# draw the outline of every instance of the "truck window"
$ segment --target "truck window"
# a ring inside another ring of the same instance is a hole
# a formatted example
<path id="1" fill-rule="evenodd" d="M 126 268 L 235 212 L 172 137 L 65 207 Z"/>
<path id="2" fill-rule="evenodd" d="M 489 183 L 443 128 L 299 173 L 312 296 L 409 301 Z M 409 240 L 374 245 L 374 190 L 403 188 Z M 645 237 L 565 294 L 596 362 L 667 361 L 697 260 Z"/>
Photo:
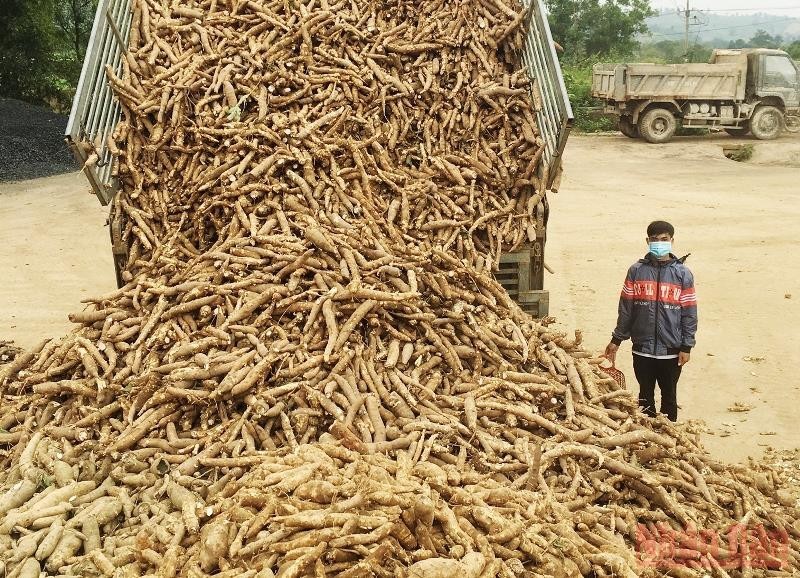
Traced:
<path id="1" fill-rule="evenodd" d="M 779 56 L 766 56 L 766 83 L 773 86 L 794 87 L 798 82 L 798 73 L 793 64 L 787 57 Z"/>

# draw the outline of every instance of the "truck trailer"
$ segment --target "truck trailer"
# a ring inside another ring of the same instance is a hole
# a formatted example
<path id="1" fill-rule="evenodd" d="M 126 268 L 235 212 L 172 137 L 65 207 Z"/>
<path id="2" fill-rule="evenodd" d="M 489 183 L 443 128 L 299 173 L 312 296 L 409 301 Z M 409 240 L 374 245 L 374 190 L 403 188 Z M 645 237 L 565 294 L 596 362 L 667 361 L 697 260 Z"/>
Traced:
<path id="1" fill-rule="evenodd" d="M 106 77 L 107 66 L 119 75 L 130 36 L 133 0 L 100 0 L 65 136 L 68 143 L 100 202 L 111 207 L 109 220 L 112 248 L 118 283 L 122 287 L 122 272 L 127 261 L 129 249 L 121 235 L 126 226 L 120 211 L 115 209 L 115 198 L 119 185 L 114 170 L 111 136 L 121 116 L 120 104 L 115 100 Z M 562 155 L 574 121 L 574 117 L 542 0 L 521 0 L 526 10 L 524 23 L 526 34 L 521 60 L 532 82 L 530 96 L 537 104 L 537 125 L 544 150 L 538 168 L 538 179 L 546 189 L 556 190 L 560 180 Z M 546 196 L 537 211 L 537 238 L 521 251 L 503 256 L 496 277 L 524 310 L 537 317 L 547 317 L 549 299 L 544 287 L 546 229 L 549 212 Z"/>

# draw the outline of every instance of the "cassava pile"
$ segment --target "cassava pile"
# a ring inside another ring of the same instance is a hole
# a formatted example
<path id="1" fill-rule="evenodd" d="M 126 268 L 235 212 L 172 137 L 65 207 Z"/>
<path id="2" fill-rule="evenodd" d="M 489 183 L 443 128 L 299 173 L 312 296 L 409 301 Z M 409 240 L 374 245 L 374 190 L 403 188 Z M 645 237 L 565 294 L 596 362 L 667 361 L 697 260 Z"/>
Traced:
<path id="1" fill-rule="evenodd" d="M 121 74 L 108 73 L 125 115 L 111 140 L 122 188 L 115 203 L 131 250 L 123 287 L 70 317 L 79 327 L 63 340 L 48 340 L 0 369 L 0 563 L 9 578 L 46 575 L 291 577 L 444 576 L 642 576 L 666 570 L 651 547 L 668 535 L 679 537 L 668 569 L 674 576 L 787 574 L 800 563 L 798 512 L 769 470 L 757 473 L 713 462 L 685 429 L 639 415 L 634 399 L 601 371 L 579 343 L 524 315 L 489 274 L 498 257 L 535 237 L 545 195 L 537 170 L 543 146 L 534 121 L 537 89 L 519 69 L 524 13 L 512 0 L 417 1 L 311 0 L 164 2 L 134 1 L 131 43 Z M 701 541 L 688 529 L 703 528 Z"/>
<path id="2" fill-rule="evenodd" d="M 11 363 L 17 355 L 23 351 L 23 350 L 15 345 L 14 342 L 0 340 L 0 364 L 4 364 Z"/>

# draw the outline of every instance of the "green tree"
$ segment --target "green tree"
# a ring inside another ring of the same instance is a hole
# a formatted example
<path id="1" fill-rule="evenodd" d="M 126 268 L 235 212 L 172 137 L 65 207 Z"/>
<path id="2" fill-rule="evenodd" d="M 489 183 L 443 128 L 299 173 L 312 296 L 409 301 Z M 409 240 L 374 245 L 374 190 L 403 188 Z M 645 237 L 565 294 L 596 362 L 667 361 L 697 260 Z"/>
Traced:
<path id="1" fill-rule="evenodd" d="M 678 62 L 682 60 L 684 56 L 684 47 L 682 41 L 674 40 L 662 40 L 654 43 L 643 45 L 639 53 L 639 59 L 647 61 L 662 61 L 668 63 Z"/>
<path id="2" fill-rule="evenodd" d="M 53 69 L 51 56 L 55 48 L 56 40 L 53 27 L 52 10 L 53 6 L 51 0 L 0 0 L 0 11 L 3 15 L 0 19 L 0 96 L 17 98 L 34 101 L 43 101 L 51 92 L 49 88 L 49 78 Z"/>
<path id="3" fill-rule="evenodd" d="M 638 52 L 635 56 L 636 60 L 647 62 L 672 63 L 681 63 L 686 61 L 687 57 L 682 40 L 663 40 L 653 43 L 643 44 Z M 688 62 L 708 62 L 711 56 L 713 50 L 709 45 L 697 43 L 689 47 Z"/>
<path id="4" fill-rule="evenodd" d="M 57 2 L 54 21 L 59 33 L 62 45 L 69 48 L 75 61 L 82 62 L 88 42 L 91 31 L 97 0 L 61 0 Z"/>
<path id="5" fill-rule="evenodd" d="M 750 39 L 746 41 L 740 38 L 734 41 L 730 41 L 728 47 L 733 49 L 754 48 L 779 48 L 783 43 L 783 39 L 781 35 L 772 35 L 762 29 L 758 29 Z"/>
<path id="6" fill-rule="evenodd" d="M 711 58 L 713 52 L 713 48 L 707 45 L 701 44 L 695 44 L 689 48 L 688 60 L 689 62 L 700 63 L 707 63 Z"/>
<path id="7" fill-rule="evenodd" d="M 0 0 L 0 92 L 0 96 L 47 104 L 57 110 L 68 109 L 79 76 L 93 22 L 96 0 Z"/>
<path id="8" fill-rule="evenodd" d="M 545 0 L 549 15 L 550 26 L 555 40 L 565 48 L 565 58 L 576 62 L 587 57 L 596 56 L 604 57 L 612 54 L 623 56 L 631 55 L 638 46 L 637 36 L 647 32 L 646 18 L 656 14 L 648 0 Z"/>
<path id="9" fill-rule="evenodd" d="M 800 40 L 796 40 L 787 46 L 785 49 L 794 60 L 800 61 Z"/>
<path id="10" fill-rule="evenodd" d="M 783 42 L 783 38 L 779 35 L 774 36 L 762 29 L 759 29 L 748 42 L 748 47 L 757 48 L 779 48 Z"/>

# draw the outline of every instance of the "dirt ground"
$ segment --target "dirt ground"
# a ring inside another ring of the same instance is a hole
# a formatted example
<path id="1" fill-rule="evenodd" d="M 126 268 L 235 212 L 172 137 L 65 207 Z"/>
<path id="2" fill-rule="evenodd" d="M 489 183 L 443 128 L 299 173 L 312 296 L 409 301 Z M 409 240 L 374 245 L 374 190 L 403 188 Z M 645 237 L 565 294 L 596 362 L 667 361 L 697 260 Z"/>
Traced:
<path id="1" fill-rule="evenodd" d="M 800 382 L 797 378 L 800 358 L 800 138 L 790 136 L 768 143 L 720 136 L 679 138 L 667 145 L 654 146 L 620 136 L 580 137 L 570 139 L 565 160 L 565 177 L 559 195 L 553 195 L 546 260 L 557 274 L 547 278 L 552 312 L 564 326 L 583 328 L 586 343 L 601 352 L 615 326 L 618 297 L 628 266 L 646 253 L 645 228 L 650 221 L 664 218 L 676 226 L 675 252 L 680 256 L 691 253 L 687 263 L 695 274 L 699 303 L 698 344 L 679 384 L 680 419 L 705 419 L 713 435 L 707 435 L 707 445 L 714 454 L 736 461 L 761 454 L 766 447 L 800 448 Z M 738 163 L 724 157 L 723 148 L 738 143 L 754 145 L 752 162 Z M 618 354 L 618 366 L 625 372 L 629 386 L 637 391 L 628 341 Z M 741 413 L 727 411 L 737 402 L 753 408 Z"/>
<path id="2" fill-rule="evenodd" d="M 700 305 L 699 342 L 679 387 L 680 419 L 705 419 L 710 429 L 706 444 L 716 456 L 734 461 L 761 454 L 766 447 L 799 448 L 800 384 L 795 375 L 800 367 L 800 253 L 797 248 L 800 241 L 800 139 L 788 137 L 771 143 L 734 140 L 726 136 L 682 138 L 660 147 L 618 136 L 574 136 L 568 146 L 564 181 L 559 195 L 553 195 L 547 261 L 557 274 L 546 279 L 551 295 L 551 311 L 565 327 L 583 329 L 586 344 L 599 351 L 605 347 L 615 322 L 617 301 L 626 268 L 645 253 L 644 228 L 653 219 L 668 219 L 676 225 L 676 253 L 693 253 L 688 262 L 696 276 Z M 104 208 L 100 207 L 80 173 L 0 186 L 0 339 L 12 339 L 25 347 L 68 330 L 67 313 L 81 309 L 80 300 L 91 294 L 101 294 L 115 287 Z M 724 158 L 723 147 L 738 143 L 754 144 L 753 159 L 745 165 Z M 628 344 L 618 356 L 631 388 L 635 388 Z M 737 402 L 753 409 L 738 414 L 727 410 Z"/>
<path id="3" fill-rule="evenodd" d="M 105 226 L 107 210 L 101 206 L 81 173 L 72 173 L 53 177 L 15 183 L 0 183 L 0 339 L 13 340 L 25 347 L 30 347 L 45 337 L 58 336 L 71 328 L 66 315 L 83 308 L 80 301 L 88 296 L 113 290 L 116 286 L 108 230 Z"/>

